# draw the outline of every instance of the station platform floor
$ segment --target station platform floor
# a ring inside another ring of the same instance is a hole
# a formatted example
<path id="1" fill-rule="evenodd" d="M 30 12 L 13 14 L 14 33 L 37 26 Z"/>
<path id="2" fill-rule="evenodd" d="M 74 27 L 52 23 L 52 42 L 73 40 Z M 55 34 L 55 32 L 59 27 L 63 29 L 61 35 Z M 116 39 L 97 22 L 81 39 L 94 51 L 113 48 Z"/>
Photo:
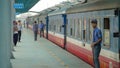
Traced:
<path id="1" fill-rule="evenodd" d="M 22 38 L 20 43 L 19 41 L 16 47 L 14 47 L 15 51 L 13 53 L 14 57 L 16 58 L 11 60 L 11 61 L 13 68 L 92 68 L 92 66 L 91 66 L 85 62 L 75 56 L 63 49 L 51 42 L 46 39 L 42 38 L 39 38 L 39 34 L 38 36 L 38 40 L 36 41 L 34 41 L 34 36 L 32 31 L 28 29 L 24 29 L 22 33 Z"/>

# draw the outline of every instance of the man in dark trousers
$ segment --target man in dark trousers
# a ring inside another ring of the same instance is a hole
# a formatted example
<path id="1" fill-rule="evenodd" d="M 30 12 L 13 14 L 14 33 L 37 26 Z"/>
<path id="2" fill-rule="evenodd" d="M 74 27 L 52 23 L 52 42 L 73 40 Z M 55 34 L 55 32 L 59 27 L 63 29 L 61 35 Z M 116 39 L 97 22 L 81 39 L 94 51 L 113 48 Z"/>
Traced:
<path id="1" fill-rule="evenodd" d="M 34 40 L 37 41 L 37 37 L 38 29 L 38 25 L 36 21 L 35 20 L 33 27 L 34 36 Z"/>
<path id="2" fill-rule="evenodd" d="M 93 54 L 93 58 L 94 66 L 96 68 L 100 68 L 99 55 L 101 50 L 101 46 L 102 36 L 101 30 L 97 27 L 97 20 L 95 19 L 94 18 L 91 22 L 93 29 L 94 27 L 93 34 L 93 41 L 91 45 Z"/>
<path id="3" fill-rule="evenodd" d="M 13 42 L 15 47 L 17 45 L 18 37 L 18 31 L 17 22 L 15 21 L 13 21 Z"/>
<path id="4" fill-rule="evenodd" d="M 22 24 L 20 19 L 18 22 L 18 42 L 21 42 L 21 38 L 22 30 Z"/>
<path id="5" fill-rule="evenodd" d="M 41 22 L 39 25 L 40 31 L 40 38 L 42 34 L 43 38 L 44 36 L 44 25 L 42 21 Z"/>

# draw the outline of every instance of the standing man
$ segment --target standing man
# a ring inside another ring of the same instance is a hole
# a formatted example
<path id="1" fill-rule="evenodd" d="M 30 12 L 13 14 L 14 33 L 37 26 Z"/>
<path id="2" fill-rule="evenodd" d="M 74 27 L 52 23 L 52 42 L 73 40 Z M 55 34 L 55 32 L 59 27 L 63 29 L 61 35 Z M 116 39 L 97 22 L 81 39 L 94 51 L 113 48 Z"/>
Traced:
<path id="1" fill-rule="evenodd" d="M 17 22 L 15 21 L 13 21 L 13 42 L 15 47 L 17 45 L 18 37 L 18 31 Z"/>
<path id="2" fill-rule="evenodd" d="M 22 41 L 21 40 L 22 28 L 22 24 L 20 19 L 18 22 L 18 42 Z"/>
<path id="3" fill-rule="evenodd" d="M 36 21 L 35 20 L 33 27 L 34 36 L 34 40 L 37 41 L 37 37 L 38 29 L 38 25 Z"/>
<path id="4" fill-rule="evenodd" d="M 39 25 L 40 31 L 40 38 L 42 34 L 43 38 L 44 36 L 44 25 L 42 21 L 41 22 Z"/>
<path id="5" fill-rule="evenodd" d="M 94 18 L 91 22 L 92 26 L 94 30 L 93 31 L 93 41 L 91 45 L 92 50 L 93 54 L 93 58 L 94 66 L 96 68 L 100 68 L 99 56 L 101 49 L 101 44 L 102 38 L 102 34 L 100 29 L 98 29 L 97 24 L 97 20 L 95 19 Z"/>

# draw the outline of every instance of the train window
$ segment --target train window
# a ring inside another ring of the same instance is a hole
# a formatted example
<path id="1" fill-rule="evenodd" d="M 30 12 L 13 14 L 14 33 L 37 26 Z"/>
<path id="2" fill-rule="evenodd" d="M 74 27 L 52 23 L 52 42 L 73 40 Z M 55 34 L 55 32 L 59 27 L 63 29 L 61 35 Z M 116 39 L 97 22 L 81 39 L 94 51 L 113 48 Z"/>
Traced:
<path id="1" fill-rule="evenodd" d="M 51 32 L 51 25 L 49 25 L 49 29 Z"/>
<path id="2" fill-rule="evenodd" d="M 110 26 L 109 19 L 110 18 L 104 18 L 104 29 L 110 29 L 110 27 L 109 24 Z"/>
<path id="3" fill-rule="evenodd" d="M 56 33 L 56 25 L 54 25 L 54 30 Z"/>
<path id="4" fill-rule="evenodd" d="M 75 36 L 76 24 L 74 19 L 73 26 L 74 24 L 73 29 L 73 37 L 75 37 Z"/>
<path id="5" fill-rule="evenodd" d="M 59 26 L 60 26 L 59 21 L 57 18 L 55 21 L 56 32 L 60 32 L 59 29 L 60 29 Z"/>
<path id="6" fill-rule="evenodd" d="M 73 31 L 71 27 L 70 32 L 71 37 L 72 35 L 72 33 Z"/>
<path id="7" fill-rule="evenodd" d="M 59 29 L 61 33 L 63 33 L 62 30 L 63 27 L 61 26 L 63 25 L 62 20 L 59 20 Z"/>
<path id="8" fill-rule="evenodd" d="M 101 20 L 100 22 L 101 18 L 97 18 L 98 25 L 97 23 L 97 25 L 100 30 L 101 28 Z"/>
<path id="9" fill-rule="evenodd" d="M 79 27 L 80 27 L 79 21 L 75 24 L 77 24 L 77 28 L 76 32 L 77 34 L 77 38 L 80 38 L 80 34 L 79 29 L 80 31 Z"/>
<path id="10" fill-rule="evenodd" d="M 108 47 L 109 49 L 110 43 L 110 19 L 108 18 L 104 18 L 104 29 L 103 38 L 104 36 L 103 42 L 104 46 Z"/>
<path id="11" fill-rule="evenodd" d="M 81 31 L 82 27 L 81 29 L 82 26 L 81 25 L 81 20 L 77 21 L 79 22 L 79 34 L 78 35 L 81 40 L 82 35 L 81 37 L 82 33 L 81 35 L 82 32 Z"/>
<path id="12" fill-rule="evenodd" d="M 62 26 L 60 26 L 60 33 L 62 29 Z"/>
<path id="13" fill-rule="evenodd" d="M 54 31 L 54 24 L 53 26 L 54 22 L 52 20 L 51 25 L 52 31 Z"/>
<path id="14" fill-rule="evenodd" d="M 78 26 L 79 28 L 78 23 L 78 19 L 75 19 L 74 25 L 75 25 L 74 29 L 75 27 L 75 38 L 78 38 L 78 32 L 79 34 L 78 29 L 79 31 Z"/>
<path id="15" fill-rule="evenodd" d="M 77 38 L 80 39 L 81 39 L 81 20 L 78 19 L 76 23 L 77 28 L 76 32 L 77 34 Z"/>
<path id="16" fill-rule="evenodd" d="M 71 19 L 70 26 L 70 36 L 73 37 L 74 37 L 74 32 L 75 26 L 74 19 Z"/>
<path id="17" fill-rule="evenodd" d="M 90 18 L 89 25 L 89 40 L 92 41 L 93 35 L 93 28 L 91 24 L 91 20 Z"/>
<path id="18" fill-rule="evenodd" d="M 86 19 L 84 19 L 83 26 L 83 40 L 86 41 Z"/>

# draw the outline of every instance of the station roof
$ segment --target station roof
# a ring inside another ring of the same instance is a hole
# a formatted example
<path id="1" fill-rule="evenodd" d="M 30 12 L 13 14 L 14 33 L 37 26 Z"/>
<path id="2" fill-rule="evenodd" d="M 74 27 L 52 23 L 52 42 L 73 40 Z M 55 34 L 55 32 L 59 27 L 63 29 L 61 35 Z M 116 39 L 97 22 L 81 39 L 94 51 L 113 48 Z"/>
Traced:
<path id="1" fill-rule="evenodd" d="M 20 9 L 16 9 L 16 13 L 22 13 L 26 12 L 31 8 L 39 1 L 41 0 L 15 0 L 15 3 L 20 3 L 24 4 L 24 8 Z"/>
<path id="2" fill-rule="evenodd" d="M 52 12 L 49 13 L 48 16 L 54 15 L 65 14 L 67 9 L 76 4 L 69 2 L 64 2 L 62 3 L 55 6 L 53 6 L 58 8 L 56 9 Z"/>

